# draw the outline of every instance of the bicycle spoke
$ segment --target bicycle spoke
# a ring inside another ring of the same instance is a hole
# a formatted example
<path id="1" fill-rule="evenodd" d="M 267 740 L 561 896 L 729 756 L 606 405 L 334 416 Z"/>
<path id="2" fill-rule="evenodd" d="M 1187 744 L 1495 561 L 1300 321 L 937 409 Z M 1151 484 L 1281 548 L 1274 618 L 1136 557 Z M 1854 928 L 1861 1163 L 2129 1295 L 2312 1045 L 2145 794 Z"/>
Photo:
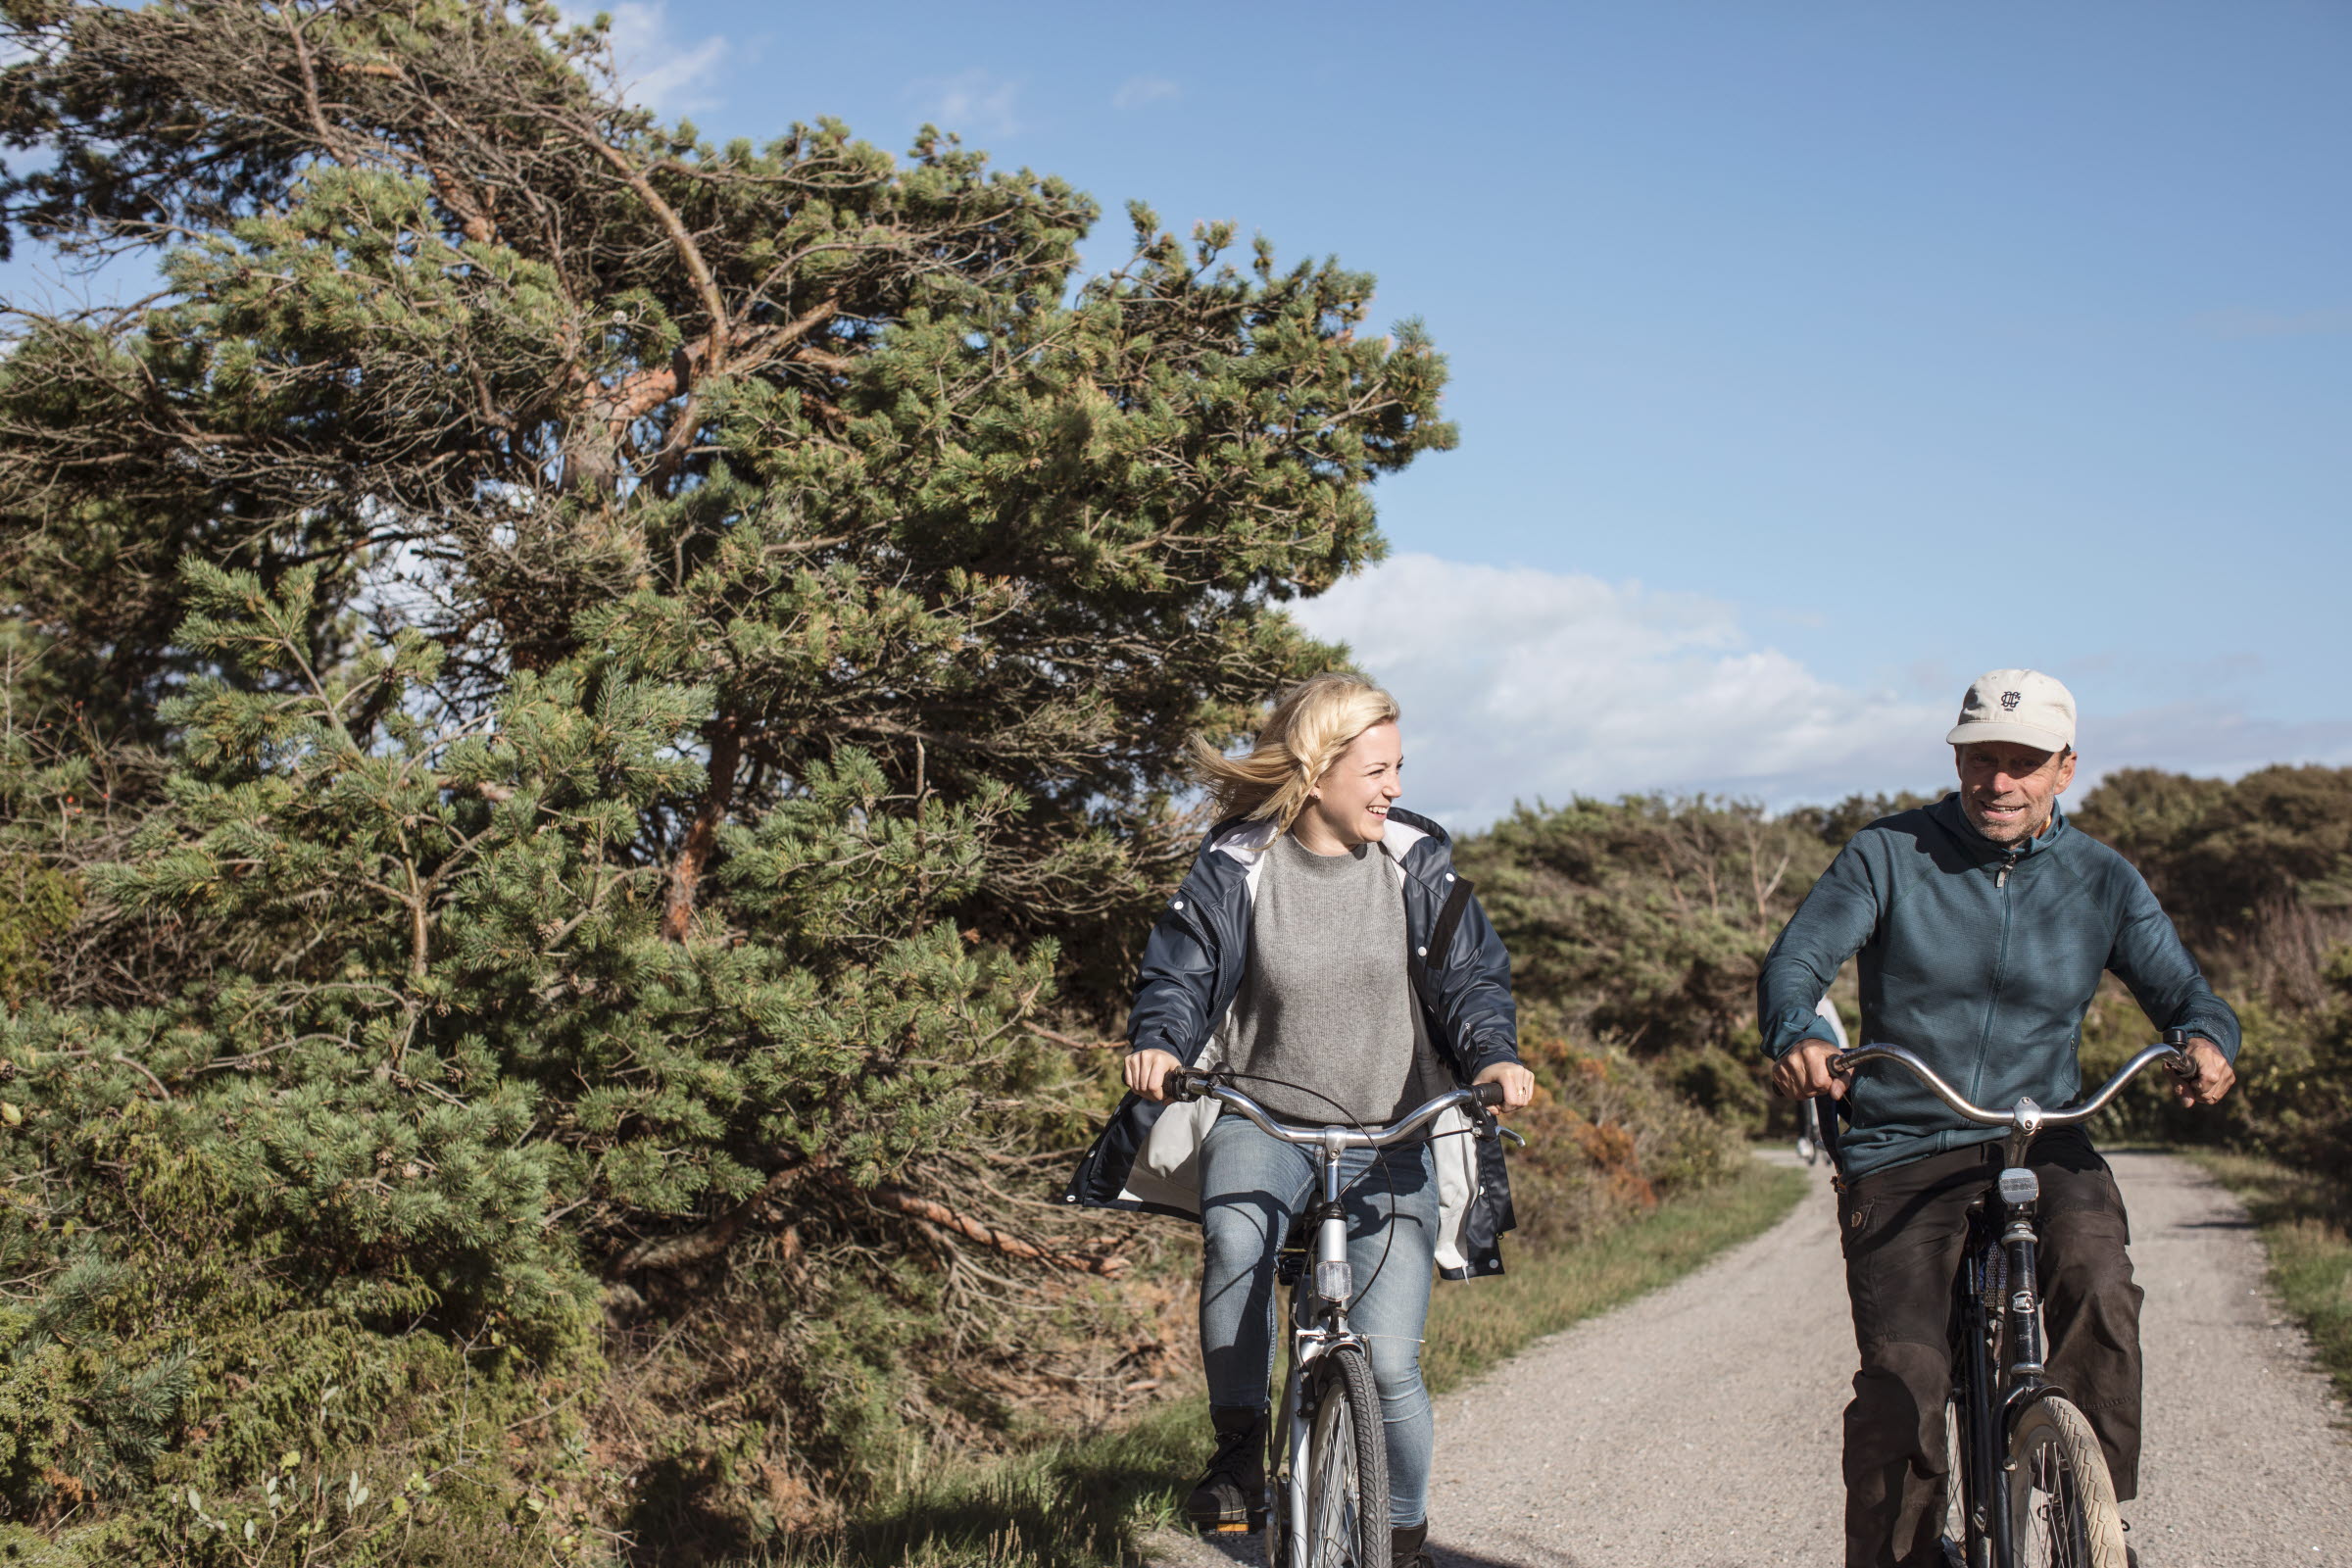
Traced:
<path id="1" fill-rule="evenodd" d="M 2054 1446 L 2044 1445 L 2033 1452 L 2028 1469 L 2031 1487 L 2021 1521 L 2025 1528 L 2021 1534 L 2019 1568 L 2089 1568 L 2090 1554 L 2084 1533 L 2081 1495 L 2073 1474 Z"/>
<path id="2" fill-rule="evenodd" d="M 1357 1475 L 1353 1425 L 1344 1400 L 1333 1398 L 1318 1423 L 1320 1439 L 1314 1457 L 1315 1468 L 1309 1494 L 1314 1525 L 1309 1536 L 1311 1568 L 1355 1568 L 1353 1546 L 1356 1537 Z"/>

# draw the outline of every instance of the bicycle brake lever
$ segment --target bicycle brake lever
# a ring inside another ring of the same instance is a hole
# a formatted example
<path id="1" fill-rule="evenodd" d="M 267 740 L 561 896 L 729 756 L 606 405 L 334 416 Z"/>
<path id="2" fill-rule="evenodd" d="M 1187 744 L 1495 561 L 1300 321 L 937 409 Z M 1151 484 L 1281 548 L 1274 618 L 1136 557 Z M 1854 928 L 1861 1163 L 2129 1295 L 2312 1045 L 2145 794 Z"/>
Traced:
<path id="1" fill-rule="evenodd" d="M 1495 1121 L 1494 1130 L 1499 1138 L 1506 1139 L 1519 1149 L 1526 1149 L 1530 1143 L 1525 1137 L 1514 1130 Z"/>
<path id="2" fill-rule="evenodd" d="M 1163 1084 L 1163 1092 L 1169 1102 L 1181 1103 L 1196 1102 L 1222 1081 L 1217 1069 L 1178 1068 L 1168 1074 Z"/>
<path id="3" fill-rule="evenodd" d="M 2198 1077 L 2198 1067 L 2187 1050 L 2189 1035 L 2185 1029 L 2173 1028 L 2163 1031 L 2161 1038 L 2163 1044 L 2172 1048 L 2175 1054 L 2163 1063 L 2169 1073 L 2185 1083 Z"/>

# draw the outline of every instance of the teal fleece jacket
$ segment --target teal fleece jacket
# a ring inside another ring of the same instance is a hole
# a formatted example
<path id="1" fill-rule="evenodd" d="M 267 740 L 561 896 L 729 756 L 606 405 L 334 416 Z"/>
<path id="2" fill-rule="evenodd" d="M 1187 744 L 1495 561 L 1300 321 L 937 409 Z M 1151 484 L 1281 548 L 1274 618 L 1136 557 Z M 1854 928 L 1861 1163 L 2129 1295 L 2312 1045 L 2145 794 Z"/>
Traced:
<path id="1" fill-rule="evenodd" d="M 1812 889 L 1770 951 L 1759 978 L 1759 1020 L 1763 1047 L 1776 1061 L 1806 1038 L 1827 1038 L 1815 1005 L 1846 959 L 1858 953 L 1863 1042 L 1906 1047 L 1979 1105 L 2006 1106 L 2025 1095 L 2055 1108 L 2080 1098 L 2079 1030 L 2104 970 L 2115 971 L 2158 1029 L 2180 1027 L 2212 1041 L 2234 1062 L 2241 1038 L 2235 1013 L 2215 995 L 2142 878 L 2118 852 L 2071 827 L 2060 812 L 2039 838 L 2008 849 L 1989 842 L 1966 820 L 1955 794 L 1933 805 L 1881 819 L 1854 836 Z M 1840 1138 L 1840 1163 L 1849 1178 L 2003 1135 L 1961 1120 L 1901 1067 L 1876 1062 L 1860 1069 L 1846 1099 L 1852 1126 Z"/>

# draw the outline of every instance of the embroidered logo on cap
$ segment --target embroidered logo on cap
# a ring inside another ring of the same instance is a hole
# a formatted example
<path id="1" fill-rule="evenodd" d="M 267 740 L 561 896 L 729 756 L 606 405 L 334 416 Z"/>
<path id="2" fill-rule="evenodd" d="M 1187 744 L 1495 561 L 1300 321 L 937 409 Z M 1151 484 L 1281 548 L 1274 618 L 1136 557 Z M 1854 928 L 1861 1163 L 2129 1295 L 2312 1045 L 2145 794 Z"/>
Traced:
<path id="1" fill-rule="evenodd" d="M 2003 691 L 2000 701 L 2001 706 L 2004 711 L 2015 711 L 2021 703 L 2021 692 L 2014 690 Z"/>

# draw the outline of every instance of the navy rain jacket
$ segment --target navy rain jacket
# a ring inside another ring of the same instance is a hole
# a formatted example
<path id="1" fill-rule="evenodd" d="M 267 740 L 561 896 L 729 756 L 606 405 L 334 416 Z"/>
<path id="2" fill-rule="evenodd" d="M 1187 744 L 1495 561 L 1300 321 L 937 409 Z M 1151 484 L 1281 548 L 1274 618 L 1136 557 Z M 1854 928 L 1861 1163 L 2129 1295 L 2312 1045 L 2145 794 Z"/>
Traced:
<path id="1" fill-rule="evenodd" d="M 1127 1034 L 1131 1050 L 1162 1049 L 1188 1066 L 1215 1065 L 1248 958 L 1255 878 L 1276 830 L 1263 820 L 1223 823 L 1207 835 L 1191 870 L 1155 925 L 1144 956 Z M 1408 968 L 1430 1038 L 1458 1084 L 1468 1085 L 1489 1065 L 1518 1060 L 1507 953 L 1467 883 L 1452 870 L 1449 839 L 1434 821 L 1393 808 L 1380 847 L 1399 875 L 1406 916 Z M 1218 1108 L 1212 1101 L 1192 1105 L 1157 1105 L 1130 1093 L 1082 1159 L 1064 1198 L 1069 1202 L 1199 1218 L 1198 1147 Z M 1438 1263 L 1445 1278 L 1501 1273 L 1498 1237 L 1515 1225 L 1499 1145 L 1467 1136 L 1467 1118 L 1455 1110 L 1433 1127 L 1441 1211 Z M 1429 949 L 1443 931 L 1443 951 Z"/>

